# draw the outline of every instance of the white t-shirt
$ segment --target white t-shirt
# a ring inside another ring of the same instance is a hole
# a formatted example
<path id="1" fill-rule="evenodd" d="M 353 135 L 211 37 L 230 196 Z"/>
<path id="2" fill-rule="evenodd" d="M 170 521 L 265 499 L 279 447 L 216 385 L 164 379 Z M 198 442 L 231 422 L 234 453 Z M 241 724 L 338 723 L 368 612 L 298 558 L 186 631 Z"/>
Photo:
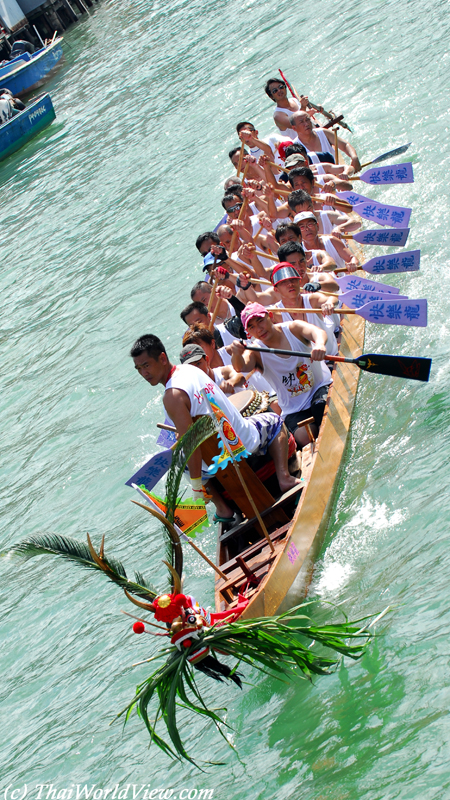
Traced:
<path id="1" fill-rule="evenodd" d="M 182 390 L 188 395 L 190 402 L 190 413 L 192 417 L 200 416 L 209 413 L 209 408 L 202 394 L 202 390 L 206 390 L 208 394 L 212 395 L 246 448 L 251 454 L 259 449 L 260 441 L 259 435 L 255 426 L 240 415 L 239 411 L 232 405 L 226 396 L 212 379 L 197 367 L 188 364 L 178 365 L 166 385 L 166 389 L 175 388 Z"/>

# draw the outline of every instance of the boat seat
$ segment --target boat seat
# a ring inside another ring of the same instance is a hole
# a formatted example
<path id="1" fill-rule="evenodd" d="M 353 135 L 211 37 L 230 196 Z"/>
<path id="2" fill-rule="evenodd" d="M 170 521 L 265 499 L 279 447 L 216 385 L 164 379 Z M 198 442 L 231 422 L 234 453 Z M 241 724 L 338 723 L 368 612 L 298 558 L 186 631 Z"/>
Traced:
<path id="1" fill-rule="evenodd" d="M 234 538 L 244 533 L 248 530 L 254 527 L 257 520 L 253 515 L 251 518 L 236 525 L 220 535 L 220 544 L 225 544 Z M 260 512 L 263 519 L 270 512 L 291 500 L 305 488 L 306 483 L 302 482 L 289 490 L 282 495 L 276 500 L 271 508 Z M 263 539 L 260 541 L 263 542 L 267 540 Z"/>

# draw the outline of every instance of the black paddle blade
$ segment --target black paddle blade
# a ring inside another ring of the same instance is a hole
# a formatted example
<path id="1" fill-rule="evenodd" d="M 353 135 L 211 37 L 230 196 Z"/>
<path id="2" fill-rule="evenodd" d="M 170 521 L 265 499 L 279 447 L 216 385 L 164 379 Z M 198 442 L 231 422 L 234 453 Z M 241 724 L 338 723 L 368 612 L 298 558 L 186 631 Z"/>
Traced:
<path id="1" fill-rule="evenodd" d="M 392 157 L 402 154 L 407 151 L 411 143 L 407 144 L 390 151 L 383 154 L 374 159 L 370 164 L 375 164 L 385 160 Z"/>
<path id="2" fill-rule="evenodd" d="M 358 365 L 362 370 L 379 374 L 421 381 L 428 382 L 429 378 L 432 360 L 427 358 L 378 354 L 365 354 L 351 361 Z"/>

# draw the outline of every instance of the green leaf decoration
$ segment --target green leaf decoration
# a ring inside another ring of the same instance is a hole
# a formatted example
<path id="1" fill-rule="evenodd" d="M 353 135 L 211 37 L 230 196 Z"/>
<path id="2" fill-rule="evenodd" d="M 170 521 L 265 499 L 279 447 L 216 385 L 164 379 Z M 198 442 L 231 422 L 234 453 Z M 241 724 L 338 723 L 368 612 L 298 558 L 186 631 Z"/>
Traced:
<path id="1" fill-rule="evenodd" d="M 151 601 L 159 594 L 144 578 L 140 573 L 135 573 L 135 581 L 128 579 L 125 569 L 121 562 L 114 558 L 109 558 L 103 555 L 102 560 L 106 569 L 98 565 L 94 560 L 88 545 L 72 538 L 56 534 L 45 534 L 41 535 L 34 535 L 12 546 L 8 552 L 28 558 L 40 555 L 57 555 L 74 562 L 84 567 L 102 572 L 112 581 L 130 593 Z"/>
<path id="2" fill-rule="evenodd" d="M 315 626 L 309 616 L 297 612 L 306 608 L 306 603 L 278 616 L 245 620 L 214 626 L 199 633 L 199 639 L 181 652 L 174 648 L 165 662 L 142 683 L 138 686 L 135 698 L 118 716 L 125 715 L 125 723 L 134 708 L 143 720 L 153 742 L 172 758 L 185 759 L 198 766 L 188 753 L 181 738 L 177 723 L 177 707 L 187 708 L 194 713 L 209 717 L 229 744 L 221 728 L 226 724 L 216 711 L 208 708 L 202 697 L 194 678 L 194 669 L 202 670 L 202 661 L 194 668 L 187 659 L 198 649 L 206 645 L 210 647 L 210 655 L 219 658 L 225 654 L 236 659 L 237 664 L 246 663 L 266 674 L 282 679 L 302 678 L 311 679 L 312 675 L 326 675 L 335 670 L 341 659 L 312 649 L 308 641 L 312 641 L 327 649 L 356 660 L 362 656 L 372 633 L 360 627 L 360 620 L 338 624 Z M 166 726 L 170 744 L 156 732 L 156 726 L 162 720 Z M 149 717 L 149 705 L 154 700 L 158 700 L 153 720 Z M 167 647 L 159 654 L 163 657 L 167 655 Z"/>
<path id="3" fill-rule="evenodd" d="M 216 430 L 213 421 L 209 415 L 204 415 L 198 418 L 184 435 L 179 440 L 173 452 L 172 462 L 167 476 L 166 487 L 166 498 L 167 510 L 166 515 L 168 520 L 173 523 L 179 495 L 179 490 L 181 479 L 187 463 L 198 446 L 212 435 L 216 435 Z"/>

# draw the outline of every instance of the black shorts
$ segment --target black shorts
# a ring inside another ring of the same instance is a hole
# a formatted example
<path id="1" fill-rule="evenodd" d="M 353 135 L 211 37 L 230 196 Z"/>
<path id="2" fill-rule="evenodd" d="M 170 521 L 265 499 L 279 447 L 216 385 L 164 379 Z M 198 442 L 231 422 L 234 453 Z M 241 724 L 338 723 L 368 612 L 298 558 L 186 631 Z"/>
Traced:
<path id="1" fill-rule="evenodd" d="M 329 386 L 327 385 L 319 388 L 312 397 L 311 404 L 308 408 L 287 415 L 284 421 L 289 431 L 294 434 L 297 429 L 297 424 L 302 421 L 310 417 L 314 417 L 314 421 L 318 429 L 319 428 L 323 417 Z"/>

